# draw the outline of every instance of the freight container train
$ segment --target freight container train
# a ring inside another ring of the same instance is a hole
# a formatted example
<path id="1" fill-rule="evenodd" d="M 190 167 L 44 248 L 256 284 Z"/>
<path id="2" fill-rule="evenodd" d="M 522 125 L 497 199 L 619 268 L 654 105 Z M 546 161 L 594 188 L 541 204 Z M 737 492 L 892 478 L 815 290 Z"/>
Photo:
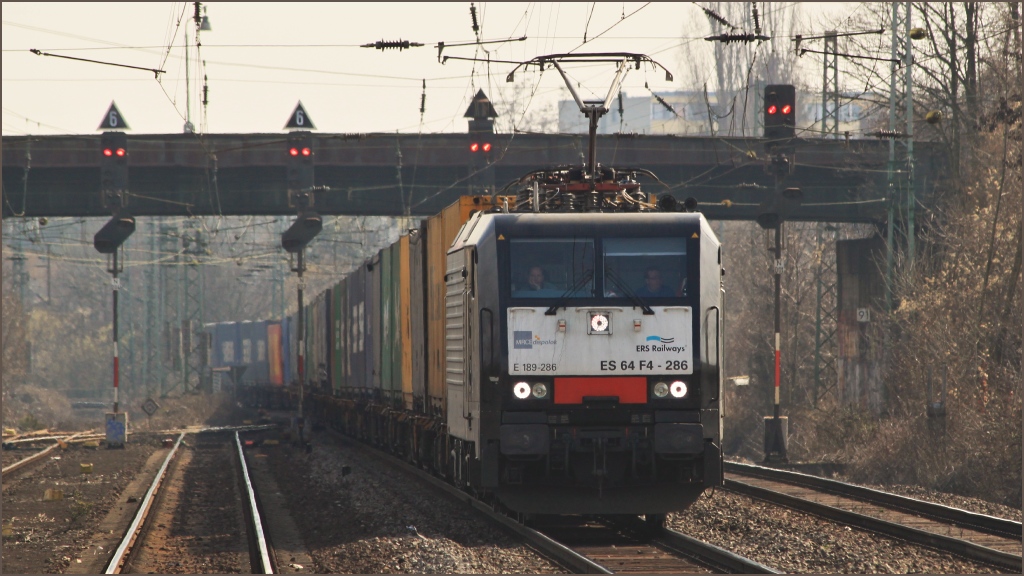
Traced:
<path id="1" fill-rule="evenodd" d="M 721 245 L 701 214 L 683 211 L 670 196 L 655 204 L 636 182 L 646 171 L 601 169 L 593 177 L 577 167 L 536 171 L 506 187 L 508 195 L 465 197 L 419 225 L 312 300 L 305 310 L 305 410 L 308 417 L 377 445 L 437 473 L 478 496 L 520 514 L 643 514 L 656 525 L 666 513 L 685 509 L 707 488 L 722 485 L 722 412 L 724 299 Z M 268 398 L 264 390 L 284 389 L 297 378 L 294 318 L 272 321 L 209 326 L 212 364 L 225 371 L 225 349 L 251 351 L 248 370 L 257 369 L 256 378 L 236 377 L 247 398 Z M 260 357 L 260 333 L 273 351 Z"/>

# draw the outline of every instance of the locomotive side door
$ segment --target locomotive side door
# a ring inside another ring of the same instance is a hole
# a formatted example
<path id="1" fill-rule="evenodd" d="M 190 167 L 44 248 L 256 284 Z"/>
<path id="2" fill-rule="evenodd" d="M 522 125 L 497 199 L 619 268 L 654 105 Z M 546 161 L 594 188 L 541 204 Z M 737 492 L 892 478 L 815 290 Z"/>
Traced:
<path id="1" fill-rule="evenodd" d="M 478 376 L 474 370 L 477 355 L 474 319 L 478 316 L 474 287 L 475 273 L 473 263 L 475 247 L 466 246 L 448 254 L 445 281 L 446 288 L 445 303 L 445 334 L 447 421 L 449 434 L 460 439 L 473 442 L 479 447 L 479 395 L 476 390 Z"/>

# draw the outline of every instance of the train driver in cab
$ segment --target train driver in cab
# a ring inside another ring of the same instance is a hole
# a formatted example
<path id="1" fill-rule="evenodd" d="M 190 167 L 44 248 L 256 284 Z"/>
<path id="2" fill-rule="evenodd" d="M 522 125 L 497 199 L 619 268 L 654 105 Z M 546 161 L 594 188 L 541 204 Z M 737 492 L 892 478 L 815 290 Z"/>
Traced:
<path id="1" fill-rule="evenodd" d="M 661 271 L 656 267 L 650 267 L 646 269 L 644 277 L 644 285 L 635 291 L 637 297 L 672 297 L 678 295 L 672 289 L 662 283 L 662 278 Z"/>
<path id="2" fill-rule="evenodd" d="M 551 290 L 556 289 L 554 285 L 546 281 L 545 274 L 543 268 L 539 266 L 532 266 L 529 270 L 527 276 L 527 283 L 526 290 L 534 291 L 545 290 Z"/>
<path id="3" fill-rule="evenodd" d="M 546 275 L 544 269 L 538 265 L 533 265 L 527 269 L 523 283 L 513 286 L 514 297 L 549 297 L 558 295 L 557 287 L 546 279 Z"/>

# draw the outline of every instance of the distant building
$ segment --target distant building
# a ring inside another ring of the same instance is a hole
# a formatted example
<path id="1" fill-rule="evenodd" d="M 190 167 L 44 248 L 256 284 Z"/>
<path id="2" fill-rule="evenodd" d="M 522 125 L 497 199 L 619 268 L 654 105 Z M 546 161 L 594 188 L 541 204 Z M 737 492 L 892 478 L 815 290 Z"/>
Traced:
<path id="1" fill-rule="evenodd" d="M 733 108 L 732 98 L 720 108 L 716 92 L 709 92 L 706 99 L 703 91 L 679 91 L 656 93 L 666 104 L 658 101 L 653 93 L 638 97 L 623 94 L 621 101 L 621 116 L 619 98 L 613 99 L 608 113 L 599 120 L 598 134 L 630 133 L 643 134 L 711 135 L 713 126 L 716 135 L 750 136 L 759 137 L 763 134 L 760 115 L 762 90 L 753 91 L 737 94 L 735 108 L 739 111 L 743 110 L 743 97 L 748 96 L 746 121 Z M 863 133 L 876 127 L 881 119 L 881 112 L 870 113 L 873 108 L 867 97 L 844 94 L 839 114 L 839 133 L 841 137 L 848 131 L 853 138 L 863 137 Z M 820 137 L 821 131 L 821 93 L 797 92 L 797 135 L 806 138 Z M 583 116 L 574 100 L 559 100 L 559 118 L 558 127 L 560 133 L 588 133 L 589 121 Z M 881 96 L 874 96 L 873 100 L 882 100 Z"/>

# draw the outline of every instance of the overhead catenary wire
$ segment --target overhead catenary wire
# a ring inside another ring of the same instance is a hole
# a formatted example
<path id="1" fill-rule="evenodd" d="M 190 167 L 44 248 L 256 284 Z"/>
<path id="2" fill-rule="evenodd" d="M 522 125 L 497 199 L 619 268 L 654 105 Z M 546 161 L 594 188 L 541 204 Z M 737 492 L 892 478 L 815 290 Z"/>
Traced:
<path id="1" fill-rule="evenodd" d="M 166 72 L 161 69 L 148 68 L 125 64 L 102 61 L 97 60 L 50 53 L 35 49 L 29 49 L 31 53 L 41 56 L 45 56 L 52 57 L 97 64 L 110 66 L 126 68 L 146 71 L 154 73 L 155 76 L 160 77 L 158 75 Z"/>
<path id="2" fill-rule="evenodd" d="M 532 95 L 537 95 L 548 94 L 554 91 L 545 90 L 543 87 L 535 86 Z M 430 119 L 425 118 L 421 118 L 421 122 L 416 127 L 421 129 Z M 521 114 L 516 114 L 523 118 L 528 113 L 529 109 L 524 109 Z M 501 98 L 502 94 L 495 94 L 496 98 Z M 423 79 L 417 79 L 419 84 Z M 433 122 L 439 122 L 444 120 L 438 120 Z M 747 87 L 749 90 L 749 83 Z M 513 131 L 517 131 L 514 128 Z"/>

